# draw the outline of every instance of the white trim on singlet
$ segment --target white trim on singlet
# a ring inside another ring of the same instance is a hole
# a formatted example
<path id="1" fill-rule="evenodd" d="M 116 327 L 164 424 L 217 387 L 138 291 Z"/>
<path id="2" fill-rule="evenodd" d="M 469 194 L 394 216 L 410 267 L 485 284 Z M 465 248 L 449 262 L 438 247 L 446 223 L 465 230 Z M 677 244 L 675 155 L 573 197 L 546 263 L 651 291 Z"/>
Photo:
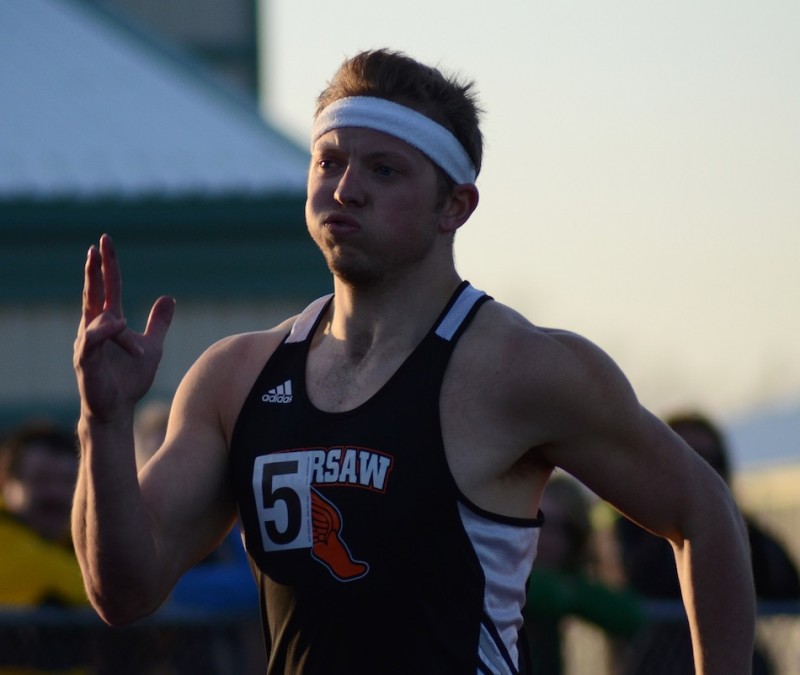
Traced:
<path id="1" fill-rule="evenodd" d="M 326 304 L 333 295 L 329 294 L 319 298 L 308 305 L 296 319 L 293 324 L 289 335 L 286 340 L 286 343 L 296 343 L 303 342 L 309 335 Z"/>
<path id="2" fill-rule="evenodd" d="M 485 293 L 470 285 L 466 285 L 448 311 L 439 323 L 435 331 L 438 337 L 451 341 L 474 305 Z M 286 340 L 287 343 L 299 343 L 307 339 L 325 305 L 333 295 L 329 294 L 317 299 L 307 306 L 296 319 Z"/>
<path id="3" fill-rule="evenodd" d="M 518 523 L 506 522 L 480 514 L 460 501 L 458 507 L 463 525 L 482 568 L 485 580 L 484 599 L 484 612 L 490 624 L 481 626 L 479 653 L 484 667 L 492 668 L 499 675 L 514 675 L 518 670 L 520 659 L 517 641 L 523 621 L 522 610 L 526 600 L 526 582 L 530 573 L 540 533 L 540 522 L 522 520 Z"/>
<path id="4" fill-rule="evenodd" d="M 452 340 L 455 334 L 474 305 L 486 293 L 476 289 L 470 285 L 466 285 L 461 292 L 447 313 L 440 322 L 436 329 L 436 334 L 440 337 L 448 341 Z"/>

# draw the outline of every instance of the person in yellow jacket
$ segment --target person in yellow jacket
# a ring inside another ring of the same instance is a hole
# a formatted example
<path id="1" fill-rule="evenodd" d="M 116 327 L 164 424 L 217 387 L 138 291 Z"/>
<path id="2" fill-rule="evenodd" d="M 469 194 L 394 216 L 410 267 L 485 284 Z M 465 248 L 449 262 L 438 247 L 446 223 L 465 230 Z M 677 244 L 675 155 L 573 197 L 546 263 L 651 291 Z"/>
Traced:
<path id="1" fill-rule="evenodd" d="M 8 434 L 0 445 L 0 610 L 35 608 L 48 606 L 85 607 L 88 603 L 79 567 L 69 536 L 71 502 L 77 476 L 78 457 L 75 434 L 53 424 L 35 422 L 21 425 Z M 78 665 L 83 657 L 73 645 L 29 630 L 21 631 L 10 625 L 0 629 L 0 673 L 33 672 L 63 672 L 65 667 Z M 16 671 L 7 667 L 34 666 L 37 670 Z M 58 649 L 63 642 L 65 650 Z"/>
<path id="2" fill-rule="evenodd" d="M 18 521 L 4 509 L 0 509 L 0 606 L 28 607 L 52 604 L 67 605 L 88 605 L 79 567 L 74 554 L 68 544 L 58 541 L 51 541 L 43 538 L 37 533 Z"/>

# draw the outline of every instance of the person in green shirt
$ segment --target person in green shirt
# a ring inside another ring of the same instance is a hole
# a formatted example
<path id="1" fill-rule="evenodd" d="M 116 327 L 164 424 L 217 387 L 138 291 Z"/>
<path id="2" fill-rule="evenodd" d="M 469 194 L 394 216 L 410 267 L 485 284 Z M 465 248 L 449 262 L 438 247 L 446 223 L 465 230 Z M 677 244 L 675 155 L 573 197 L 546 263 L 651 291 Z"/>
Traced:
<path id="1" fill-rule="evenodd" d="M 596 626 L 613 637 L 630 637 L 638 631 L 646 618 L 638 596 L 625 588 L 614 588 L 602 582 L 592 574 L 592 525 L 590 516 L 591 502 L 585 489 L 576 481 L 564 473 L 552 477 L 544 493 L 541 505 L 544 521 L 536 558 L 529 580 L 526 605 L 524 611 L 526 635 L 529 645 L 533 675 L 560 675 L 564 670 L 564 619 L 574 617 Z"/>

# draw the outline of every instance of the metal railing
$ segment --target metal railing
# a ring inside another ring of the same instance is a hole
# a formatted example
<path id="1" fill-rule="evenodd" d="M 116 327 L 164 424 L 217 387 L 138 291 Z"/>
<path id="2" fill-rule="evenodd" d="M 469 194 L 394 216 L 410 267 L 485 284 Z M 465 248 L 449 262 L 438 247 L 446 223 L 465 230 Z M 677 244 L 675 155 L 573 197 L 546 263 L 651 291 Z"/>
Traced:
<path id="1" fill-rule="evenodd" d="M 0 608 L 0 674 L 23 672 L 62 673 L 81 675 L 189 675 L 247 675 L 264 672 L 259 615 L 255 613 L 191 610 L 166 607 L 151 616 L 127 627 L 113 628 L 107 625 L 90 609 L 41 608 L 28 610 Z"/>
<path id="2" fill-rule="evenodd" d="M 149 617 L 125 628 L 112 628 L 103 623 L 92 610 L 46 608 L 30 610 L 0 609 L 0 675 L 22 672 L 63 673 L 82 675 L 254 675 L 264 673 L 263 651 L 259 616 L 254 613 L 184 610 L 166 607 Z M 592 626 L 575 619 L 567 620 L 564 625 L 565 675 L 675 675 L 693 672 L 680 662 L 686 658 L 685 612 L 679 602 L 655 602 L 646 605 L 648 619 L 644 628 L 633 640 L 626 642 L 614 641 Z M 771 602 L 760 604 L 757 628 L 757 647 L 769 669 L 755 672 L 773 675 L 800 675 L 800 602 Z M 638 653 L 640 658 L 638 667 L 630 655 Z M 644 652 L 649 660 L 640 660 Z"/>
<path id="3" fill-rule="evenodd" d="M 566 620 L 564 627 L 564 647 L 565 675 L 689 675 L 693 673 L 687 620 L 682 604 L 674 601 L 656 601 L 645 604 L 646 623 L 637 635 L 625 641 L 611 639 L 596 627 L 575 619 Z M 759 603 L 753 675 L 800 675 L 800 601 L 771 601 Z"/>

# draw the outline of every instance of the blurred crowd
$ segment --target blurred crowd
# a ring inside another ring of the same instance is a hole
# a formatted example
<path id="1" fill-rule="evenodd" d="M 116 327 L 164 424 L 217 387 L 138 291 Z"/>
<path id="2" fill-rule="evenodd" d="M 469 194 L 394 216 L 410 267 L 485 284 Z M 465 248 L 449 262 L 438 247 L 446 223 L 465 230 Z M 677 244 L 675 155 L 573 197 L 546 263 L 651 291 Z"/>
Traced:
<path id="1" fill-rule="evenodd" d="M 47 419 L 32 419 L 7 431 L 0 442 L 0 618 L 0 675 L 33 675 L 37 673 L 135 674 L 176 675 L 203 672 L 237 675 L 263 672 L 264 659 L 258 620 L 258 597 L 238 530 L 233 531 L 214 553 L 185 574 L 159 612 L 172 620 L 157 621 L 132 629 L 112 629 L 94 618 L 85 592 L 81 572 L 69 537 L 72 499 L 78 473 L 78 447 L 74 429 Z M 135 423 L 136 459 L 140 470 L 162 444 L 170 405 L 160 401 L 145 405 Z M 34 619 L 24 611 L 38 610 Z"/>
<path id="2" fill-rule="evenodd" d="M 78 451 L 74 430 L 47 420 L 28 420 L 5 433 L 0 444 L 0 617 L 0 674 L 37 673 L 153 673 L 171 675 L 200 672 L 242 674 L 263 672 L 263 657 L 258 620 L 258 599 L 238 529 L 233 530 L 215 553 L 185 574 L 160 612 L 204 619 L 186 623 L 178 632 L 162 625 L 142 630 L 112 629 L 97 622 L 43 621 L 33 625 L 21 619 L 26 611 L 73 613 L 74 617 L 91 615 L 69 534 L 72 496 L 78 472 Z M 582 621 L 602 632 L 610 646 L 603 671 L 620 675 L 684 675 L 693 673 L 688 625 L 680 616 L 653 612 L 658 607 L 680 608 L 676 568 L 669 544 L 612 512 L 569 475 L 558 473 L 547 486 L 541 506 L 544 521 L 535 563 L 529 581 L 523 636 L 532 657 L 533 675 L 566 675 L 568 654 L 564 638 L 569 621 Z M 800 582 L 797 567 L 784 545 L 746 512 L 757 595 L 761 601 L 800 601 Z M 669 417 L 668 424 L 730 484 L 732 476 L 731 461 L 723 433 L 712 421 L 696 412 Z M 169 404 L 158 400 L 143 407 L 135 423 L 136 460 L 140 470 L 159 449 L 167 429 Z M 778 675 L 769 652 L 757 643 L 753 657 L 754 675 Z M 225 621 L 232 616 L 253 618 L 248 621 Z"/>
<path id="3" fill-rule="evenodd" d="M 551 478 L 541 506 L 545 521 L 530 582 L 526 615 L 526 633 L 536 675 L 562 675 L 565 671 L 564 631 L 570 620 L 579 619 L 603 631 L 612 649 L 602 671 L 620 675 L 690 675 L 694 673 L 688 624 L 680 608 L 680 590 L 674 556 L 669 543 L 626 519 L 612 513 L 608 505 L 597 502 L 585 488 L 564 473 Z M 797 566 L 783 544 L 742 509 L 749 536 L 757 600 L 800 602 L 800 579 Z M 672 415 L 664 421 L 731 486 L 732 474 L 730 452 L 720 427 L 702 413 L 692 411 Z M 757 643 L 753 655 L 753 675 L 780 675 L 768 651 Z"/>

